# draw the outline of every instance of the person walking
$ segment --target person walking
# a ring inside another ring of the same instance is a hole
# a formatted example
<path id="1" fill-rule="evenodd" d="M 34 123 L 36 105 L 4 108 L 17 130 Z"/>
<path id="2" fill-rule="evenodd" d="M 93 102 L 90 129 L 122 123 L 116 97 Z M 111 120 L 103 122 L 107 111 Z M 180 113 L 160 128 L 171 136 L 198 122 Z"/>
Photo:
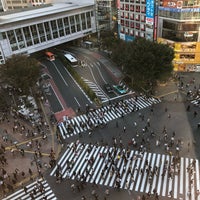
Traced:
<path id="1" fill-rule="evenodd" d="M 126 130 L 126 126 L 123 127 L 123 131 L 125 134 Z"/>

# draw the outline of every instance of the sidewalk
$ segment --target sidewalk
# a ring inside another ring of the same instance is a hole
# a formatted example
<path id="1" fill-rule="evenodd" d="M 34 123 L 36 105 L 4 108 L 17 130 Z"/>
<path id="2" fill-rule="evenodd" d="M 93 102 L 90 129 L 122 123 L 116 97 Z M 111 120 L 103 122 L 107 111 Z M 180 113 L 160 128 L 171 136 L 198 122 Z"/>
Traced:
<path id="1" fill-rule="evenodd" d="M 50 159 L 49 156 L 52 148 L 54 151 L 56 156 L 58 157 L 61 149 L 58 144 L 55 137 L 56 129 L 50 124 L 49 119 L 50 114 L 47 106 L 41 104 L 43 113 L 43 123 L 40 129 L 31 125 L 29 122 L 17 116 L 7 115 L 6 119 L 1 121 L 0 135 L 1 151 L 0 157 L 1 163 L 0 162 L 1 170 L 2 168 L 0 177 L 4 177 L 3 180 L 4 185 L 0 185 L 0 198 L 4 196 L 10 192 L 7 188 L 9 187 L 14 190 L 21 187 L 31 181 L 38 177 L 38 171 L 42 174 L 49 168 L 49 163 Z M 47 138 L 43 138 L 43 133 L 47 134 Z M 17 122 L 17 126 L 16 130 L 13 130 Z M 4 154 L 1 150 L 5 149 Z M 3 161 L 5 158 L 5 164 Z"/>

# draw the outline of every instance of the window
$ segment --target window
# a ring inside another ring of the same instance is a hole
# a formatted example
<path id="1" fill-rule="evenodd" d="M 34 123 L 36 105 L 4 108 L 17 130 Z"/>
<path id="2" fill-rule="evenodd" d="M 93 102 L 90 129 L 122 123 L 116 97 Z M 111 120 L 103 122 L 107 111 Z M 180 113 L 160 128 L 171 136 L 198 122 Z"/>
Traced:
<path id="1" fill-rule="evenodd" d="M 67 16 L 66 18 L 63 19 L 64 23 L 64 26 L 66 35 L 70 34 L 69 20 Z"/>
<path id="2" fill-rule="evenodd" d="M 55 39 L 58 38 L 58 31 L 57 27 L 56 20 L 54 20 L 50 21 L 50 22 L 53 35 L 54 40 Z"/>
<path id="3" fill-rule="evenodd" d="M 58 19 L 57 21 L 58 29 L 60 37 L 64 36 L 64 29 L 62 19 Z"/>
<path id="4" fill-rule="evenodd" d="M 80 16 L 79 15 L 75 15 L 76 22 L 77 32 L 81 31 L 80 20 Z"/>
<path id="5" fill-rule="evenodd" d="M 46 41 L 46 39 L 43 25 L 42 23 L 38 24 L 37 23 L 38 32 L 39 30 L 40 41 L 41 43 Z"/>
<path id="6" fill-rule="evenodd" d="M 68 19 L 70 19 L 71 33 L 75 33 L 76 31 L 75 23 L 74 16 L 70 16 L 70 18 Z"/>
<path id="7" fill-rule="evenodd" d="M 82 29 L 83 30 L 87 29 L 86 28 L 86 18 L 85 13 L 82 13 L 81 15 Z"/>

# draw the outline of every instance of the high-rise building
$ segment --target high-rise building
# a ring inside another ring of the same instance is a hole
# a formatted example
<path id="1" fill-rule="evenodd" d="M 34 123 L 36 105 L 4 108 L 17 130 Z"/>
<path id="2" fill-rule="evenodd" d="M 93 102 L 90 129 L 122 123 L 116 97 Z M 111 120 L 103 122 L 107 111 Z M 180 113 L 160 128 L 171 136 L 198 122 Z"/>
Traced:
<path id="1" fill-rule="evenodd" d="M 156 28 L 157 22 L 156 24 L 157 16 L 156 1 L 152 0 L 118 0 L 117 4 L 118 10 L 118 31 L 120 38 L 126 41 L 131 41 L 135 39 L 133 38 L 139 37 L 143 37 L 153 41 L 154 40 L 156 40 Z"/>
<path id="2" fill-rule="evenodd" d="M 160 1 L 159 9 L 158 32 L 158 42 L 166 43 L 167 44 L 174 48 L 175 52 L 174 65 L 174 69 L 180 71 L 196 71 L 200 64 L 200 0 L 169 0 Z"/>

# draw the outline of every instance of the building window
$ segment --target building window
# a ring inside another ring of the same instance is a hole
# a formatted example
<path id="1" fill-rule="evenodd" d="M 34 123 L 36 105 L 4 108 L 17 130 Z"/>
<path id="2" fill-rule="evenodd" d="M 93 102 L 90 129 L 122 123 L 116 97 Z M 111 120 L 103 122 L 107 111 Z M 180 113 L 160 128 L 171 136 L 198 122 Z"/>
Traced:
<path id="1" fill-rule="evenodd" d="M 82 29 L 83 30 L 87 29 L 86 28 L 86 20 L 85 13 L 82 13 L 81 15 Z"/>
<path id="2" fill-rule="evenodd" d="M 30 27 L 32 36 L 33 38 L 34 44 L 38 44 L 39 42 L 39 38 L 37 32 L 36 25 L 31 25 Z"/>
<path id="3" fill-rule="evenodd" d="M 75 23 L 74 16 L 70 16 L 70 18 L 68 19 L 70 19 L 71 33 L 75 33 L 76 31 L 75 27 Z"/>
<path id="4" fill-rule="evenodd" d="M 27 45 L 28 46 L 32 46 L 33 45 L 31 36 L 30 32 L 29 27 L 24 27 L 23 30 Z"/>
<path id="5" fill-rule="evenodd" d="M 19 48 L 22 49 L 26 47 L 25 44 L 25 43 L 21 29 L 16 29 L 15 32 L 17 37 L 18 45 L 19 43 Z"/>
<path id="6" fill-rule="evenodd" d="M 86 13 L 87 27 L 88 29 L 91 28 L 91 21 L 90 12 L 88 12 Z"/>
<path id="7" fill-rule="evenodd" d="M 65 31 L 66 35 L 69 35 L 70 33 L 69 20 L 69 18 L 67 17 L 63 19 L 64 23 Z"/>
<path id="8" fill-rule="evenodd" d="M 7 31 L 7 35 L 9 40 L 12 51 L 14 51 L 18 50 L 18 47 L 14 32 L 13 30 L 9 30 L 11 31 Z"/>
<path id="9" fill-rule="evenodd" d="M 58 31 L 57 27 L 56 20 L 52 20 L 54 21 L 50 21 L 51 25 L 52 33 L 53 33 L 53 37 L 54 39 L 58 38 Z"/>
<path id="10" fill-rule="evenodd" d="M 79 15 L 75 15 L 76 24 L 77 32 L 81 31 L 80 18 L 80 16 Z"/>
<path id="11" fill-rule="evenodd" d="M 64 29 L 62 19 L 58 19 L 57 21 L 58 29 L 60 37 L 63 37 L 64 35 Z"/>
<path id="12" fill-rule="evenodd" d="M 42 23 L 38 24 L 37 25 L 40 37 L 40 41 L 41 43 L 46 41 L 45 35 L 44 28 Z"/>
<path id="13" fill-rule="evenodd" d="M 46 31 L 47 40 L 51 40 L 52 38 L 50 29 L 49 22 L 44 22 L 45 31 Z"/>

